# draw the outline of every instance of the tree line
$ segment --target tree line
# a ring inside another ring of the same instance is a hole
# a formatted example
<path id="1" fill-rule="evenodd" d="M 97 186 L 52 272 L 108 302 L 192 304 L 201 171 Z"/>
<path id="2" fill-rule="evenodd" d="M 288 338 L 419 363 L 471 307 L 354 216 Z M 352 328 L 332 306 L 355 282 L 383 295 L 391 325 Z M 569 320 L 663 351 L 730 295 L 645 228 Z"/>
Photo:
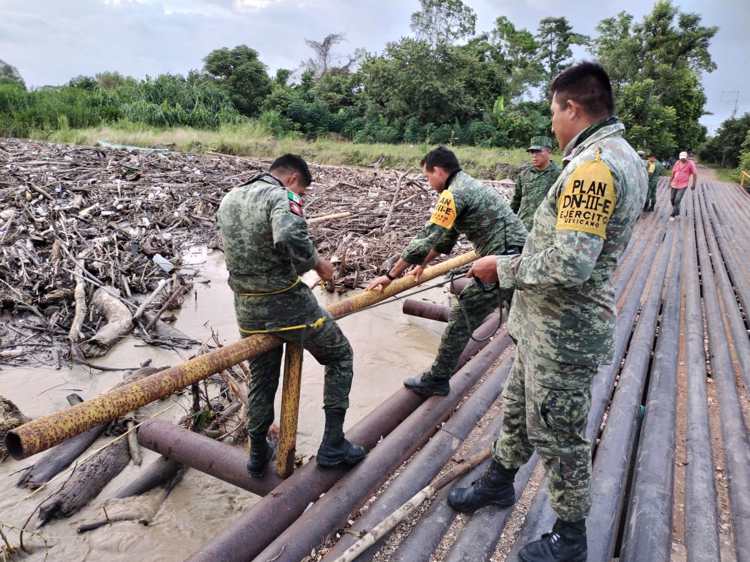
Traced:
<path id="1" fill-rule="evenodd" d="M 310 139 L 329 134 L 356 142 L 460 144 L 494 147 L 523 147 L 532 135 L 549 134 L 550 119 L 547 83 L 576 58 L 596 58 L 610 71 L 617 100 L 617 113 L 628 128 L 628 138 L 635 146 L 654 151 L 659 157 L 668 157 L 683 149 L 696 149 L 705 139 L 707 130 L 698 123 L 706 102 L 700 74 L 716 69 L 708 48 L 718 28 L 702 26 L 700 15 L 682 12 L 668 0 L 657 1 L 651 12 L 638 21 L 626 11 L 600 22 L 593 37 L 576 32 L 565 17 L 543 17 L 535 31 L 520 28 L 504 16 L 497 17 L 491 30 L 477 31 L 475 12 L 461 0 L 420 0 L 420 10 L 411 15 L 411 35 L 386 45 L 381 53 L 368 53 L 359 49 L 346 56 L 337 56 L 345 36 L 333 33 L 320 40 L 306 40 L 312 54 L 297 70 L 279 69 L 271 76 L 256 50 L 244 45 L 214 50 L 204 59 L 202 68 L 185 76 L 167 74 L 139 81 L 110 71 L 93 77 L 76 77 L 64 86 L 26 90 L 19 76 L 5 77 L 0 63 L 0 134 L 19 136 L 62 127 L 86 127 L 123 120 L 159 127 L 185 126 L 211 128 L 252 119 L 260 121 L 272 135 L 300 135 Z"/>

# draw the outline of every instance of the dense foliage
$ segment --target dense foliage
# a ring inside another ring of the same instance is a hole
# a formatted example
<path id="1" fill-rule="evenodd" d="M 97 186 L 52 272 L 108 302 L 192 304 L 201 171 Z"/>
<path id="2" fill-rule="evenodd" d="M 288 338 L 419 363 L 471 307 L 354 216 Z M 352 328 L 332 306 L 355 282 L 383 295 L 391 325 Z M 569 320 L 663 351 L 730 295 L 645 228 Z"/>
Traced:
<path id="1" fill-rule="evenodd" d="M 138 80 L 110 72 L 91 77 L 76 77 L 66 85 L 26 91 L 22 81 L 0 78 L 0 134 L 24 136 L 35 130 L 85 127 L 124 120 L 161 127 L 184 126 L 215 128 L 223 124 L 255 118 L 274 135 L 297 135 L 309 138 L 332 135 L 358 142 L 450 143 L 504 147 L 523 147 L 531 136 L 549 133 L 548 81 L 573 62 L 573 48 L 584 45 L 611 73 L 616 91 L 618 112 L 627 126 L 630 140 L 638 147 L 651 149 L 664 158 L 686 148 L 696 148 L 705 138 L 705 129 L 698 123 L 706 102 L 699 75 L 715 68 L 708 49 L 716 28 L 702 27 L 700 15 L 681 13 L 671 2 L 662 0 L 638 23 L 627 12 L 601 21 L 593 39 L 576 32 L 565 17 L 547 17 L 540 21 L 536 32 L 520 29 L 504 16 L 497 18 L 492 29 L 477 33 L 475 12 L 461 0 L 420 0 L 421 9 L 410 17 L 413 35 L 388 44 L 380 53 L 357 52 L 340 58 L 334 53 L 344 35 L 333 33 L 318 41 L 306 40 L 313 53 L 296 72 L 280 68 L 272 77 L 256 51 L 245 45 L 214 50 L 205 57 L 203 69 L 184 76 L 168 75 Z"/>
<path id="2" fill-rule="evenodd" d="M 746 152 L 750 153 L 750 117 L 750 112 L 739 118 L 731 118 L 724 121 L 718 129 L 715 135 L 707 141 L 700 151 L 701 160 L 718 164 L 724 167 L 737 167 L 743 157 L 741 153 Z M 750 166 L 746 164 L 743 169 L 750 170 Z"/>

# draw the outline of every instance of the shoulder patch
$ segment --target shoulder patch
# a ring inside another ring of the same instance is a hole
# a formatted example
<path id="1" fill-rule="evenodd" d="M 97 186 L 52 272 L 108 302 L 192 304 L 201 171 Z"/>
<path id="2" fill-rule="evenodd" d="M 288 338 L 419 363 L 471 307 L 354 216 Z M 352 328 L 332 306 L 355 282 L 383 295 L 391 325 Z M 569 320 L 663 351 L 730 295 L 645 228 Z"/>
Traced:
<path id="1" fill-rule="evenodd" d="M 303 206 L 303 198 L 296 194 L 291 191 L 287 190 L 287 197 L 288 199 L 290 212 L 300 217 L 304 217 Z"/>
<path id="2" fill-rule="evenodd" d="M 457 212 L 455 202 L 453 195 L 448 189 L 444 189 L 441 193 L 439 198 L 430 218 L 430 223 L 435 224 L 444 228 L 449 229 L 453 227 L 457 216 Z"/>
<path id="3" fill-rule="evenodd" d="M 558 198 L 558 204 L 556 229 L 561 230 L 569 230 L 590 233 L 606 240 L 606 228 L 616 206 L 616 195 L 613 176 L 608 166 L 602 160 L 598 159 L 586 162 L 577 167 L 569 176 Z"/>

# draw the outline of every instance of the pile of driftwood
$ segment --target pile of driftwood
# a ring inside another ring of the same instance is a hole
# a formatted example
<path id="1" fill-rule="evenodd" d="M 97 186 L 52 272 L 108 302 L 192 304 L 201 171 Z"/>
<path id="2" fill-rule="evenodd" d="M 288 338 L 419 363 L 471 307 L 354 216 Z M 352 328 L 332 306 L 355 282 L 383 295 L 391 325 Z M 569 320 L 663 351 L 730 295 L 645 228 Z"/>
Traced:
<path id="1" fill-rule="evenodd" d="M 198 155 L 151 149 L 71 146 L 0 138 L 0 364 L 60 363 L 71 358 L 85 359 L 102 355 L 119 337 L 133 329 L 148 343 L 167 345 L 193 344 L 158 318 L 166 309 L 177 308 L 191 286 L 181 266 L 181 257 L 189 246 L 202 245 L 221 249 L 214 214 L 225 193 L 267 168 L 270 162 L 214 154 Z M 364 284 L 366 280 L 388 268 L 403 247 L 426 220 L 435 197 L 416 169 L 406 172 L 368 168 L 312 166 L 315 182 L 306 199 L 306 214 L 319 251 L 336 263 L 336 278 L 331 290 L 344 291 Z M 348 217 L 317 222 L 313 219 L 337 213 L 349 213 Z"/>

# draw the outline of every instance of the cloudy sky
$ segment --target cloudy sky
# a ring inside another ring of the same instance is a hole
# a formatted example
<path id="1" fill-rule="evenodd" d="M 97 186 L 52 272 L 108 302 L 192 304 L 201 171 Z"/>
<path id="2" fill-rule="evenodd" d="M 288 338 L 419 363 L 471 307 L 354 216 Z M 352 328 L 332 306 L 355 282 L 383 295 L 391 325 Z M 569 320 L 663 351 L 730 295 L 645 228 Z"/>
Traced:
<path id="1" fill-rule="evenodd" d="M 338 47 L 341 55 L 360 47 L 376 53 L 388 42 L 409 34 L 409 15 L 419 7 L 416 0 L 0 0 L 0 59 L 16 66 L 30 86 L 64 83 L 75 75 L 93 75 L 107 69 L 139 77 L 167 72 L 182 73 L 201 67 L 203 57 L 215 48 L 245 44 L 257 50 L 272 72 L 279 67 L 295 69 L 310 53 L 303 39 L 320 39 L 330 32 L 343 32 L 347 41 Z M 750 111 L 750 73 L 746 65 L 750 40 L 750 0 L 674 0 L 681 10 L 702 13 L 704 24 L 720 26 L 710 50 L 719 69 L 703 78 L 711 114 L 704 117 L 703 122 L 712 130 L 732 113 L 738 95 L 738 114 Z M 653 0 L 569 0 L 464 0 L 479 14 L 478 30 L 490 29 L 496 16 L 506 15 L 518 26 L 535 30 L 541 17 L 567 15 L 577 32 L 593 34 L 597 21 L 625 10 L 640 18 L 652 8 Z"/>

